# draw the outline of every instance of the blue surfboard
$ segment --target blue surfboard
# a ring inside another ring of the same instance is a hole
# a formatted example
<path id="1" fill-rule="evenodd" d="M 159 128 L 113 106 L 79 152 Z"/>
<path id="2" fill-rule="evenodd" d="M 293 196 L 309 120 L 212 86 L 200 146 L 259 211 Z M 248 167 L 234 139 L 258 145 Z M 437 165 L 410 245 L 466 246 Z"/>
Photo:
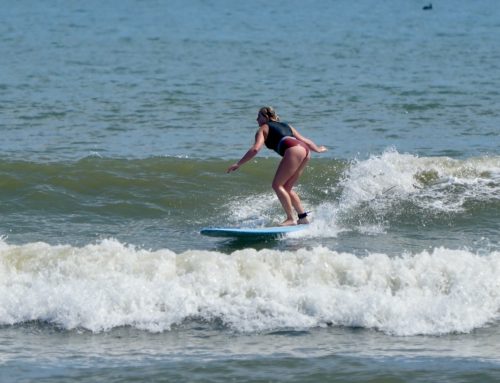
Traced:
<path id="1" fill-rule="evenodd" d="M 307 229 L 308 225 L 296 225 L 292 226 L 279 226 L 271 227 L 249 228 L 240 228 L 222 227 L 204 228 L 199 232 L 203 235 L 215 237 L 229 237 L 238 238 L 247 237 L 245 238 L 254 237 L 275 237 L 284 235 L 290 233 L 300 231 Z"/>

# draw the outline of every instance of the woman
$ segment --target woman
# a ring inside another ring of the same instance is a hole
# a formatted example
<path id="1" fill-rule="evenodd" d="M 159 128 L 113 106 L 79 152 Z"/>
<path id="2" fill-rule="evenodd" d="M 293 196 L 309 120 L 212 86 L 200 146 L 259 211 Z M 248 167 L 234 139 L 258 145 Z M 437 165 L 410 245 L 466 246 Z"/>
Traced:
<path id="1" fill-rule="evenodd" d="M 227 170 L 228 173 L 236 170 L 242 165 L 250 160 L 257 154 L 264 144 L 270 149 L 274 150 L 283 157 L 276 172 L 272 185 L 275 192 L 285 211 L 287 217 L 285 221 L 281 223 L 282 226 L 295 225 L 296 223 L 293 217 L 293 208 L 298 214 L 298 219 L 297 224 L 308 224 L 307 215 L 303 208 L 299 197 L 292 189 L 295 184 L 302 173 L 310 157 L 310 150 L 321 153 L 327 150 L 324 146 L 318 146 L 312 141 L 304 137 L 294 128 L 286 123 L 280 122 L 278 116 L 272 107 L 263 107 L 258 111 L 257 121 L 259 128 L 255 136 L 255 143 L 238 162 L 230 166 Z"/>

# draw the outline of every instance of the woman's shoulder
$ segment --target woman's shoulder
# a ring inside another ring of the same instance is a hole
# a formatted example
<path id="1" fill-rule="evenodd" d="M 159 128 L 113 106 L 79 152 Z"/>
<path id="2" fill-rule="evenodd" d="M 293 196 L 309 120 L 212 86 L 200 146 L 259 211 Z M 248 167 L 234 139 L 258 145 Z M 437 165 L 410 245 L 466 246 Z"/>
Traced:
<path id="1" fill-rule="evenodd" d="M 264 124 L 258 127 L 257 134 L 261 133 L 264 134 L 265 138 L 268 135 L 269 131 L 269 126 L 268 124 Z"/>

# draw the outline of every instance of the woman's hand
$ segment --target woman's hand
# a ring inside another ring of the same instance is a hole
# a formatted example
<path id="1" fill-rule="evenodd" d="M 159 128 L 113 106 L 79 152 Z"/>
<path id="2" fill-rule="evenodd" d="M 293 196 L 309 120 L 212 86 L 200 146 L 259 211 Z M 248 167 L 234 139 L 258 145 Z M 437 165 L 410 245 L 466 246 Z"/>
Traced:
<path id="1" fill-rule="evenodd" d="M 237 170 L 240 166 L 241 165 L 239 165 L 236 163 L 232 165 L 227 169 L 227 173 L 229 173 Z"/>
<path id="2" fill-rule="evenodd" d="M 318 149 L 318 153 L 322 153 L 327 151 L 328 149 L 324 146 L 319 146 Z"/>

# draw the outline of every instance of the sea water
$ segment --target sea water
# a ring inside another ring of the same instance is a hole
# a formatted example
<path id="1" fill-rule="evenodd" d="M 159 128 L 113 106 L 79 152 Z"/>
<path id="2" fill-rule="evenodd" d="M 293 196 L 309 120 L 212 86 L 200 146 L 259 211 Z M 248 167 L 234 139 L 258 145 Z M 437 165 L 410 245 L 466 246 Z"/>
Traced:
<path id="1" fill-rule="evenodd" d="M 497 382 L 500 378 L 500 157 L 499 153 L 500 15 L 495 1 L 436 1 L 431 11 L 423 11 L 423 1 L 189 1 L 122 1 L 74 3 L 50 1 L 5 3 L 0 14 L 0 377 L 5 382 L 51 381 L 244 381 Z M 225 175 L 225 169 L 244 154 L 253 141 L 258 108 L 273 104 L 282 118 L 330 151 L 313 157 L 297 188 L 312 219 L 309 230 L 262 242 L 202 237 L 198 231 L 205 226 L 266 226 L 283 221 L 283 212 L 270 186 L 279 158 L 266 149 L 235 173 Z"/>

